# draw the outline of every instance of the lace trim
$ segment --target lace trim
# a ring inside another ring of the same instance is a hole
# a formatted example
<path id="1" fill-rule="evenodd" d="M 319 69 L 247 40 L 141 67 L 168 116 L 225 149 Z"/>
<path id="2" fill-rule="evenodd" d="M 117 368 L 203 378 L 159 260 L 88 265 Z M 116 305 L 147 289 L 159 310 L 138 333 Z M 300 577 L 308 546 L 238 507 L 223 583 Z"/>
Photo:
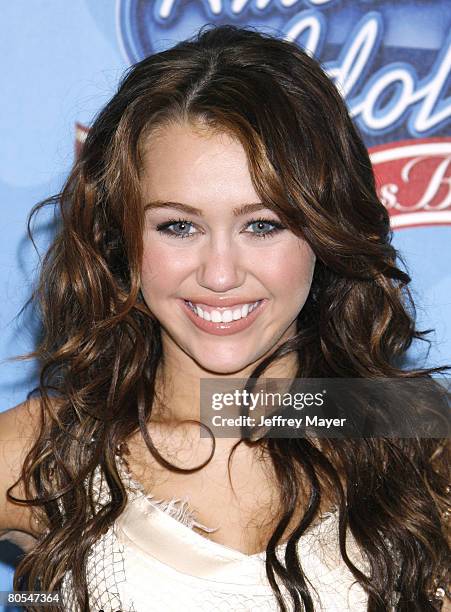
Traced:
<path id="1" fill-rule="evenodd" d="M 190 507 L 189 498 L 186 496 L 182 498 L 172 498 L 171 500 L 157 499 L 150 493 L 146 492 L 143 486 L 132 477 L 126 460 L 119 454 L 116 455 L 119 470 L 124 481 L 124 485 L 133 493 L 146 497 L 153 505 L 191 529 L 195 527 L 209 533 L 217 531 L 220 527 L 209 527 L 201 523 L 196 520 L 196 510 Z"/>

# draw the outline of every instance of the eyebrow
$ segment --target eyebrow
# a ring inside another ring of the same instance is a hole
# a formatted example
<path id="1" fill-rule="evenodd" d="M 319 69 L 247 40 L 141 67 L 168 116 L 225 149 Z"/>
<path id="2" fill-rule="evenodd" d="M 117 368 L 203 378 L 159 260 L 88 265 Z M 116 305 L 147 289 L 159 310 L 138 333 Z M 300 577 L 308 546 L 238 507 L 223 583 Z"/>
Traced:
<path id="1" fill-rule="evenodd" d="M 183 203 L 172 201 L 167 201 L 155 200 L 157 201 L 152 201 L 145 205 L 144 210 L 159 208 L 173 208 L 191 215 L 196 215 L 203 217 L 203 212 L 199 209 Z M 249 203 L 233 209 L 233 216 L 237 217 L 263 209 L 269 208 L 263 202 L 256 202 L 254 203 Z"/>

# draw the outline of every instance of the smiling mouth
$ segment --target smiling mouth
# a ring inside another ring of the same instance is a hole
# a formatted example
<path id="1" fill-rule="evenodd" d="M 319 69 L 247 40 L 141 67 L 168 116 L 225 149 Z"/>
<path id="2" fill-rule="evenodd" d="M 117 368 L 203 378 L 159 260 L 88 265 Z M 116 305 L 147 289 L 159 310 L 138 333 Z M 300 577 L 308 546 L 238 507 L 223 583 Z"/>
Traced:
<path id="1" fill-rule="evenodd" d="M 220 336 L 229 335 L 241 332 L 252 326 L 254 322 L 265 309 L 269 302 L 269 300 L 265 298 L 255 302 L 229 307 L 209 307 L 207 312 L 207 305 L 198 306 L 188 300 L 180 299 L 179 302 L 187 316 L 196 327 L 206 333 Z M 209 321 L 206 317 L 210 317 Z"/>
<path id="2" fill-rule="evenodd" d="M 184 300 L 185 303 L 198 318 L 215 323 L 228 323 L 246 318 L 261 304 L 263 300 L 258 300 L 252 303 L 247 303 L 239 306 L 228 308 L 211 308 L 208 310 L 192 303 L 188 300 Z"/>

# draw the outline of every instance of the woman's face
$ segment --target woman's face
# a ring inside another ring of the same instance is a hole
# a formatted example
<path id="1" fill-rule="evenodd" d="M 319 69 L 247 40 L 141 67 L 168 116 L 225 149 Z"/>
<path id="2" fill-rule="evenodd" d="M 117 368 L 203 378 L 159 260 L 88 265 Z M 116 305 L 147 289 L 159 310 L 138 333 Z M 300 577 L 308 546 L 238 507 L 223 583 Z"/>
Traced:
<path id="1" fill-rule="evenodd" d="M 245 151 L 239 142 L 227 135 L 197 130 L 185 124 L 172 124 L 165 127 L 149 139 L 145 150 L 142 186 L 143 201 L 146 208 L 142 270 L 142 292 L 147 305 L 162 325 L 163 351 L 183 368 L 188 362 L 216 374 L 236 374 L 260 360 L 296 331 L 296 317 L 304 305 L 311 286 L 315 257 L 307 243 L 287 229 L 279 229 L 280 220 L 274 212 L 264 207 L 252 184 Z M 244 209 L 251 203 L 254 209 Z"/>

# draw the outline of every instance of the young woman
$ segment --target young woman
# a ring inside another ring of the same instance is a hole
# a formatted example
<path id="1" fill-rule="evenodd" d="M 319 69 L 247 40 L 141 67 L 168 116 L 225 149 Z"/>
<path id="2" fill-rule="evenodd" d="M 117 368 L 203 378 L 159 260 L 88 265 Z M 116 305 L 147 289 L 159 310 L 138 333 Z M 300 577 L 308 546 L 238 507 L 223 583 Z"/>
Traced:
<path id="1" fill-rule="evenodd" d="M 225 610 L 428 611 L 446 609 L 446 572 L 449 562 L 446 526 L 447 472 L 446 439 L 263 437 L 257 440 L 201 437 L 199 431 L 200 380 L 214 378 L 356 378 L 427 379 L 446 368 L 405 370 L 399 364 L 411 342 L 426 335 L 415 328 L 408 274 L 398 269 L 386 210 L 377 198 L 370 159 L 337 91 L 318 65 L 294 44 L 249 30 L 223 25 L 132 66 L 113 98 L 98 115 L 62 193 L 47 202 L 60 204 L 60 226 L 43 264 L 37 291 L 43 322 L 42 342 L 34 354 L 42 363 L 38 396 L 0 415 L 2 433 L 0 528 L 30 532 L 37 539 L 16 570 L 15 588 L 60 593 L 54 610 Z"/>

